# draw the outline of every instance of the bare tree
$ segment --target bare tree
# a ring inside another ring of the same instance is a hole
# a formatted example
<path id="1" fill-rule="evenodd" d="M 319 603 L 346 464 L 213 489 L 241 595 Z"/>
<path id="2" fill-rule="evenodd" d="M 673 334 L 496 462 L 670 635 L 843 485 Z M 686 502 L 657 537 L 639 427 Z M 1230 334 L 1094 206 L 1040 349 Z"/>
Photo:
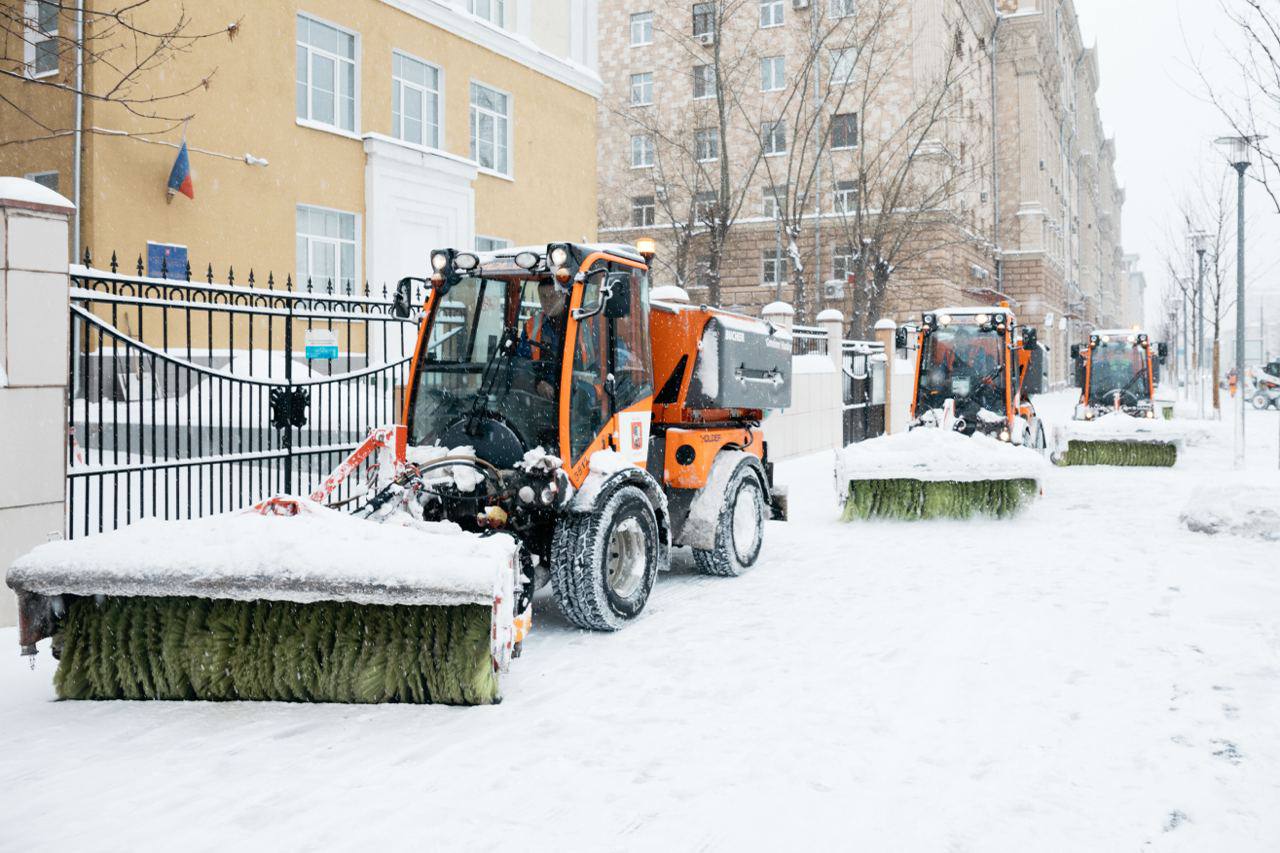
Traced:
<path id="1" fill-rule="evenodd" d="M 39 99 L 16 97 L 14 85 L 0 86 L 0 103 L 20 115 L 24 128 L 12 124 L 0 146 L 72 135 L 74 128 L 51 123 L 46 110 L 31 107 L 60 93 L 96 103 L 117 105 L 141 121 L 141 126 L 129 135 L 146 136 L 168 132 L 193 117 L 186 109 L 185 96 L 209 86 L 217 69 L 190 74 L 165 73 L 166 69 L 202 41 L 219 35 L 234 38 L 240 27 L 239 19 L 215 30 L 197 29 L 182 2 L 176 4 L 151 0 L 118 0 L 112 3 L 90 3 L 83 0 L 43 0 L 29 5 L 23 0 L 5 0 L 0 3 L 0 77 L 44 93 Z M 78 60 L 92 73 L 74 74 L 63 73 Z M 48 67 L 55 73 L 38 73 Z"/>

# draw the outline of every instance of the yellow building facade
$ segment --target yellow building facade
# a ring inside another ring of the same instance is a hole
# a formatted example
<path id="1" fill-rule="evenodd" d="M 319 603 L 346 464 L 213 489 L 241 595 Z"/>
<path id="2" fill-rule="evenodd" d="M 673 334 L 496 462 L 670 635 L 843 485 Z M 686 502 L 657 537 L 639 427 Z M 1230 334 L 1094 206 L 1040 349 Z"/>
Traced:
<path id="1" fill-rule="evenodd" d="M 231 265 L 240 284 L 252 267 L 259 282 L 291 275 L 346 287 L 393 285 L 403 275 L 424 275 L 432 246 L 496 246 L 594 237 L 596 226 L 596 111 L 601 85 L 596 71 L 594 3 L 589 0 L 309 0 L 303 2 L 214 0 L 185 5 L 188 32 L 210 34 L 136 77 L 130 88 L 134 112 L 115 102 L 84 97 L 77 130 L 74 82 L 82 53 L 85 92 L 102 93 L 117 80 L 121 54 L 104 54 L 103 21 L 93 13 L 110 5 L 87 0 L 83 21 L 72 4 L 3 0 L 28 18 L 27 38 L 5 42 L 3 60 L 29 78 L 1 80 L 0 137 L 0 174 L 34 177 L 80 205 L 72 239 L 77 257 L 87 247 L 99 267 L 116 251 L 128 273 L 150 245 L 184 247 L 197 277 L 211 263 L 220 282 Z M 152 0 L 137 12 L 137 28 L 161 32 L 183 13 L 178 2 Z M 165 189 L 185 131 L 194 186 L 194 201 Z M 184 124 L 140 118 L 136 111 L 191 118 Z M 148 102 L 147 97 L 192 90 L 173 100 Z M 34 57 L 32 45 L 43 40 L 53 47 Z"/>

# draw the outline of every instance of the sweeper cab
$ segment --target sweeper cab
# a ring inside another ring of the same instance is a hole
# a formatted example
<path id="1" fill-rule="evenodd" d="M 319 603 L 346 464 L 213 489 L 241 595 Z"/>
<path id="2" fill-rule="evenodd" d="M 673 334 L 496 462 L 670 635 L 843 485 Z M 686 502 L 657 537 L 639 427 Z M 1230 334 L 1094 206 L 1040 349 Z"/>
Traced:
<path id="1" fill-rule="evenodd" d="M 915 379 L 910 411 L 910 428 L 946 428 L 969 436 L 979 432 L 1005 442 L 1047 452 L 1046 432 L 1029 398 L 1032 387 L 1039 387 L 1031 378 L 1037 347 L 1037 331 L 1031 327 L 1019 326 L 1012 310 L 1004 302 L 997 306 L 944 308 L 924 313 L 919 328 L 914 330 L 916 349 Z M 904 326 L 898 330 L 898 347 L 906 347 L 913 332 Z"/>
<path id="2" fill-rule="evenodd" d="M 1140 418 L 1157 418 L 1155 395 L 1159 366 L 1167 358 L 1167 344 L 1152 342 L 1148 334 L 1138 329 L 1095 330 L 1084 345 L 1076 344 L 1071 346 L 1071 355 L 1075 368 L 1075 381 L 1082 392 L 1074 414 L 1075 420 L 1091 420 L 1116 410 Z"/>
<path id="3" fill-rule="evenodd" d="M 422 317 L 403 400 L 403 423 L 376 429 L 308 498 L 277 496 L 237 515 L 181 522 L 142 522 L 102 536 L 43 545 L 13 565 L 6 580 L 20 598 L 20 643 L 28 650 L 50 635 L 62 660 L 54 683 L 65 698 L 280 699 L 310 701 L 421 701 L 473 704 L 500 701 L 499 678 L 530 628 L 533 592 L 548 582 L 567 620 L 586 629 L 615 631 L 640 615 L 673 546 L 688 546 L 703 573 L 734 577 L 758 561 L 767 517 L 786 518 L 785 494 L 775 487 L 761 422 L 766 411 L 790 405 L 792 340 L 788 331 L 751 317 L 690 302 L 673 288 L 656 300 L 650 294 L 650 246 L 561 244 L 480 254 L 449 249 L 432 252 L 430 277 L 400 281 L 394 313 Z M 425 305 L 411 304 L 415 281 L 426 285 Z M 380 521 L 379 535 L 360 535 Z"/>

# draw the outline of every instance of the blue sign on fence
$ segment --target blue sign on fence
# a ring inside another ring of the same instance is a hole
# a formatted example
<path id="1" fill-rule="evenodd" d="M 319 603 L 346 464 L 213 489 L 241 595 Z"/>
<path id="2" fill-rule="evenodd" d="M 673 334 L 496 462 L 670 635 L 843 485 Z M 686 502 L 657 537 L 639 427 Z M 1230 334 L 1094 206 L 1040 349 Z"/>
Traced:
<path id="1" fill-rule="evenodd" d="M 305 338 L 305 358 L 310 359 L 332 360 L 339 358 L 339 349 L 336 334 L 330 329 L 311 329 L 306 331 Z"/>
<path id="2" fill-rule="evenodd" d="M 188 251 L 186 246 L 179 245 L 147 242 L 147 276 L 154 278 L 164 278 L 176 280 L 184 280 L 188 261 Z"/>

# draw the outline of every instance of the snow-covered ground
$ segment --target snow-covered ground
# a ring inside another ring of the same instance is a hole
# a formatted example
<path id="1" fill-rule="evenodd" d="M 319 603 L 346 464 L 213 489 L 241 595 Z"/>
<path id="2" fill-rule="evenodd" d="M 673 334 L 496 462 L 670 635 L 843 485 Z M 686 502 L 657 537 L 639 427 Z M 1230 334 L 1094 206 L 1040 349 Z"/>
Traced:
<path id="1" fill-rule="evenodd" d="M 1042 499 L 1012 521 L 840 524 L 833 496 L 831 454 L 783 463 L 778 478 L 790 484 L 794 521 L 771 524 L 760 567 L 740 579 L 702 578 L 683 557 L 659 583 L 644 618 L 616 636 L 574 631 L 543 598 L 523 658 L 514 662 L 502 706 L 474 708 L 52 702 L 52 659 L 42 653 L 33 673 L 17 655 L 13 630 L 0 631 L 0 849 L 209 849 L 231 845 L 288 849 L 791 849 L 814 846 L 838 849 L 959 851 L 1102 850 L 1271 851 L 1280 843 L 1280 542 L 1192 533 L 1178 521 L 1194 489 L 1201 483 L 1275 485 L 1278 413 L 1250 413 L 1250 470 L 1231 474 L 1229 429 L 1182 453 L 1175 469 L 1068 468 L 1048 471 Z M 1070 413 L 1070 398 L 1055 394 L 1041 408 L 1053 420 Z"/>

